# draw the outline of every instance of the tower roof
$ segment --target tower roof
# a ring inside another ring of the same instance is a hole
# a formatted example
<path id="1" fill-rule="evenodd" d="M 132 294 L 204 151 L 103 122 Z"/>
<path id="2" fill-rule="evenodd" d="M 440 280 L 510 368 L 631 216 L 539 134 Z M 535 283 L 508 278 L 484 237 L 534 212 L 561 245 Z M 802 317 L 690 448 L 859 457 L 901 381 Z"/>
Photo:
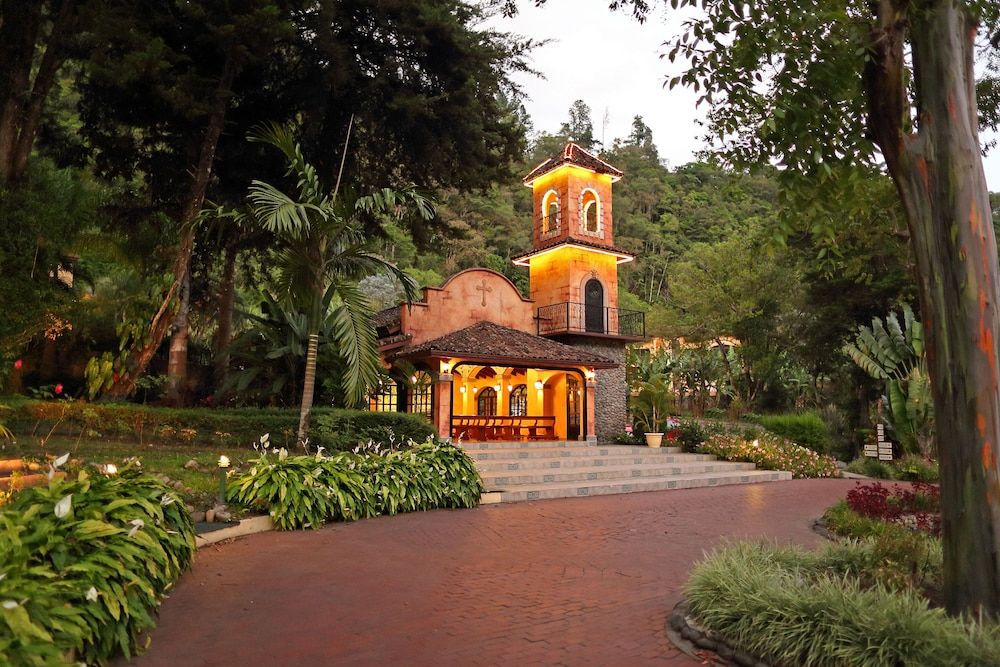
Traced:
<path id="1" fill-rule="evenodd" d="M 563 149 L 560 153 L 545 160 L 531 171 L 523 180 L 524 184 L 530 186 L 535 180 L 565 164 L 575 165 L 596 173 L 610 175 L 615 182 L 624 176 L 623 172 L 615 167 L 595 156 L 571 141 Z"/>

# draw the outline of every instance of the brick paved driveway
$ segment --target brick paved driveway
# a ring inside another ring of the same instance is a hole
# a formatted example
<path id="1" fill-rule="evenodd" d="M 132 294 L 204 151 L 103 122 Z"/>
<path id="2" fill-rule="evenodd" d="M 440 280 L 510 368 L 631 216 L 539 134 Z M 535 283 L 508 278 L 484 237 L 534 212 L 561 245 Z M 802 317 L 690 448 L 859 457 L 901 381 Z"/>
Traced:
<path id="1" fill-rule="evenodd" d="M 340 665 L 590 665 L 697 664 L 675 650 L 664 635 L 667 615 L 679 597 L 688 570 L 707 548 L 728 538 L 765 536 L 784 542 L 819 543 L 808 524 L 854 484 L 844 480 L 813 480 L 546 501 L 484 507 L 469 511 L 434 511 L 335 525 L 316 532 L 268 533 L 200 550 L 194 566 L 164 605 L 150 651 L 135 663 L 145 667 Z"/>

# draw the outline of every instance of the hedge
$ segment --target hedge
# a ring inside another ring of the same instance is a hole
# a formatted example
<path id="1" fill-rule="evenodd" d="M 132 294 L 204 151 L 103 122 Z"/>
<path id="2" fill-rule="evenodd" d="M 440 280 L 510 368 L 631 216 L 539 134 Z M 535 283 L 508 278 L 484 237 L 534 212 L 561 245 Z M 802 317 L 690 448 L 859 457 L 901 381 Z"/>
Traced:
<path id="1" fill-rule="evenodd" d="M 210 445 L 253 445 L 262 433 L 269 433 L 271 444 L 294 448 L 299 416 L 298 410 L 274 408 L 199 408 L 177 409 L 126 403 L 87 402 L 70 400 L 42 401 L 4 398 L 3 402 L 8 406 L 3 417 L 17 438 L 42 437 L 51 432 L 75 436 L 130 439 L 146 442 Z M 310 441 L 331 451 L 349 449 L 372 440 L 386 446 L 412 439 L 422 441 L 435 431 L 421 416 L 318 407 L 311 412 Z"/>
<path id="2" fill-rule="evenodd" d="M 813 413 L 766 415 L 757 418 L 757 423 L 768 431 L 822 454 L 828 453 L 832 444 L 825 424 L 819 416 Z"/>
<path id="3" fill-rule="evenodd" d="M 84 472 L 62 478 L 55 477 L 47 486 L 20 491 L 0 512 L 0 552 L 3 564 L 0 580 L 0 665 L 54 665 L 103 664 L 115 654 L 134 655 L 138 634 L 153 627 L 158 601 L 190 563 L 195 549 L 194 532 L 189 514 L 175 493 L 157 480 L 129 468 L 112 477 Z"/>

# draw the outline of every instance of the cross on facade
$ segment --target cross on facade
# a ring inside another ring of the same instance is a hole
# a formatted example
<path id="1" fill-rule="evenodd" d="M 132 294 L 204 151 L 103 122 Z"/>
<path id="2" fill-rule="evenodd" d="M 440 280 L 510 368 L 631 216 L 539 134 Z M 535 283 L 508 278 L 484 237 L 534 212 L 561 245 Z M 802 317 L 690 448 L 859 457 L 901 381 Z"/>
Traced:
<path id="1" fill-rule="evenodd" d="M 492 288 L 486 285 L 485 279 L 483 279 L 481 285 L 476 287 L 475 289 L 481 292 L 482 296 L 481 305 L 485 307 L 486 305 L 486 292 L 492 292 Z"/>

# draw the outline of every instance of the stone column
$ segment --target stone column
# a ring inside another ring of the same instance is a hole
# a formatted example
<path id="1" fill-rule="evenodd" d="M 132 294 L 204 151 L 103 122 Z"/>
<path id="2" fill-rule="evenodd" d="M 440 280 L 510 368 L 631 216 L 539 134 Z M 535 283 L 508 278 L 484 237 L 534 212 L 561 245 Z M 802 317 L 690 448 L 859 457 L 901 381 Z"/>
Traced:
<path id="1" fill-rule="evenodd" d="M 451 413 L 453 390 L 453 375 L 449 373 L 440 373 L 434 386 L 435 396 L 434 422 L 439 436 L 444 439 L 451 439 Z"/>
<path id="2" fill-rule="evenodd" d="M 586 431 L 587 435 L 586 440 L 590 443 L 598 443 L 596 416 L 596 390 L 597 384 L 596 379 L 586 379 Z"/>

